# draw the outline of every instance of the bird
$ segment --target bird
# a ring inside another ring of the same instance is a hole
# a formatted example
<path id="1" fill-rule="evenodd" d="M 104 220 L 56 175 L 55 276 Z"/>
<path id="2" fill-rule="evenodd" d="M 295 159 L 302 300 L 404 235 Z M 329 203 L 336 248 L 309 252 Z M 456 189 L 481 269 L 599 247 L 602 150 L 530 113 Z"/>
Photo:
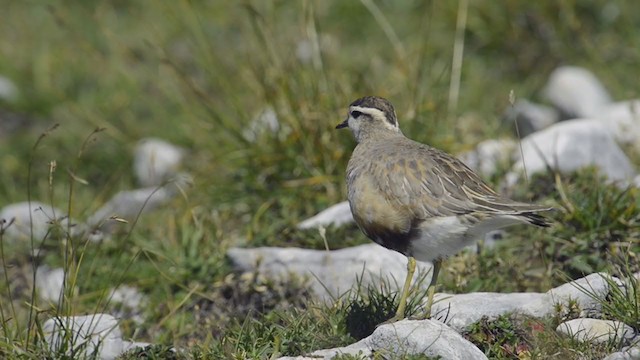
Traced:
<path id="1" fill-rule="evenodd" d="M 476 173 L 455 157 L 441 150 L 413 140 L 405 136 L 400 129 L 394 107 L 387 99 L 376 96 L 365 96 L 354 101 L 349 105 L 347 117 L 336 129 L 349 128 L 353 134 L 357 143 L 347 164 L 346 177 L 348 200 L 353 217 L 361 231 L 370 239 L 386 248 L 399 252 L 407 257 L 407 274 L 395 316 L 384 323 L 390 323 L 403 319 L 410 286 L 416 267 L 416 260 L 433 263 L 431 280 L 427 290 L 427 301 L 423 318 L 430 318 L 437 279 L 443 260 L 482 238 L 490 231 L 521 223 L 547 227 L 552 224 L 541 212 L 550 211 L 552 207 L 514 201 L 495 192 Z"/>

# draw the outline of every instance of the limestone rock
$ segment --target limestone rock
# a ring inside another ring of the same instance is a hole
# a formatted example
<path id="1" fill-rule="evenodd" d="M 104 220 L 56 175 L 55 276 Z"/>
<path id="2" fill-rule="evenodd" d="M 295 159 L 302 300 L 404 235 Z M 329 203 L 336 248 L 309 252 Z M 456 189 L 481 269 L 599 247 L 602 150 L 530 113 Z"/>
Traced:
<path id="1" fill-rule="evenodd" d="M 59 268 L 51 269 L 47 266 L 41 266 L 37 268 L 35 282 L 38 296 L 45 301 L 54 304 L 58 304 L 63 294 L 65 277 L 64 268 Z"/>
<path id="2" fill-rule="evenodd" d="M 444 359 L 468 360 L 486 359 L 485 355 L 477 347 L 447 326 L 435 320 L 423 320 L 419 321 L 403 320 L 395 323 L 379 326 L 372 335 L 348 346 L 337 348 L 315 351 L 307 356 L 295 357 L 283 357 L 278 360 L 331 359 L 339 355 L 347 355 L 362 356 L 366 359 L 383 358 L 401 358 L 405 356 L 423 354 L 429 357 L 438 357 Z"/>
<path id="3" fill-rule="evenodd" d="M 19 93 L 17 86 L 8 78 L 4 76 L 0 75 L 0 101 L 15 102 L 18 98 Z"/>
<path id="4" fill-rule="evenodd" d="M 314 216 L 303 221 L 297 225 L 298 228 L 303 229 L 317 228 L 321 226 L 326 227 L 331 225 L 336 226 L 340 226 L 354 221 L 348 201 L 344 201 L 337 204 L 333 205 Z"/>
<path id="5" fill-rule="evenodd" d="M 635 336 L 633 328 L 625 324 L 618 321 L 606 320 L 587 318 L 578 318 L 561 323 L 555 331 L 570 336 L 575 339 L 582 342 L 595 342 L 599 343 L 618 342 L 622 343 L 629 340 Z"/>
<path id="6" fill-rule="evenodd" d="M 28 240 L 31 238 L 31 227 L 32 227 L 34 240 L 39 243 L 48 235 L 49 230 L 53 224 L 59 224 L 61 228 L 66 230 L 68 224 L 68 220 L 66 212 L 47 204 L 33 201 L 31 203 L 27 202 L 21 202 L 8 205 L 0 210 L 0 221 L 4 220 L 5 238 L 13 241 Z M 72 220 L 72 231 L 76 228 L 75 224 Z"/>
<path id="7" fill-rule="evenodd" d="M 488 177 L 492 175 L 498 170 L 500 165 L 508 165 L 512 159 L 517 148 L 517 144 L 513 140 L 507 139 L 494 140 L 490 139 L 481 142 L 476 146 L 474 150 L 464 153 L 458 156 L 460 160 L 464 162 L 469 167 L 483 176 Z"/>
<path id="8" fill-rule="evenodd" d="M 116 358 L 124 352 L 136 347 L 147 347 L 149 343 L 122 341 L 122 334 L 117 321 L 114 317 L 108 314 L 95 314 L 93 315 L 49 318 L 43 325 L 43 332 L 50 351 L 59 355 L 63 354 L 77 358 L 87 357 L 91 358 L 95 357 L 102 360 L 111 360 Z"/>
<path id="9" fill-rule="evenodd" d="M 571 172 L 586 166 L 595 166 L 612 181 L 627 181 L 635 176 L 635 171 L 630 161 L 612 137 L 610 127 L 603 122 L 588 120 L 578 119 L 558 123 L 542 131 L 533 134 L 522 140 L 522 157 L 519 151 L 515 153 L 520 158 L 514 165 L 511 172 L 507 176 L 507 185 L 513 185 L 522 173 L 525 165 L 529 175 L 547 170 L 547 166 L 563 173 Z"/>
<path id="10" fill-rule="evenodd" d="M 255 142 L 259 137 L 269 133 L 274 134 L 280 130 L 280 123 L 277 115 L 275 111 L 272 107 L 267 107 L 253 118 L 242 134 L 245 139 L 250 142 Z"/>
<path id="11" fill-rule="evenodd" d="M 366 244 L 354 247 L 330 251 L 293 248 L 276 248 L 272 247 L 250 248 L 230 248 L 227 254 L 235 266 L 242 271 L 256 271 L 256 266 L 259 273 L 268 277 L 285 280 L 293 276 L 307 279 L 312 290 L 318 297 L 327 300 L 334 298 L 353 288 L 356 283 L 357 278 L 362 277 L 362 285 L 373 284 L 379 285 L 381 280 L 388 280 L 392 291 L 402 287 L 406 274 L 407 261 L 406 257 L 394 251 L 388 250 L 376 244 Z M 419 262 L 414 280 L 429 272 L 432 264 Z"/>
<path id="12" fill-rule="evenodd" d="M 543 293 L 474 293 L 453 295 L 442 293 L 436 294 L 432 312 L 433 318 L 444 321 L 455 330 L 460 331 L 467 330 L 469 326 L 486 316 L 490 319 L 495 319 L 501 315 L 514 312 L 537 317 L 553 315 L 557 304 L 565 305 L 570 301 L 574 301 L 585 315 L 592 314 L 599 311 L 600 307 L 599 299 L 604 299 L 609 291 L 609 281 L 614 278 L 604 274 L 596 273 L 560 286 Z"/>
<path id="13" fill-rule="evenodd" d="M 112 312 L 116 317 L 121 319 L 126 318 L 130 318 L 137 324 L 141 324 L 145 321 L 142 315 L 142 308 L 147 304 L 147 298 L 134 287 L 123 285 L 119 286 L 119 287 L 112 289 L 108 297 L 109 303 L 113 308 Z"/>
<path id="14" fill-rule="evenodd" d="M 599 109 L 595 118 L 600 121 L 604 122 L 610 130 L 615 139 L 620 143 L 637 145 L 640 139 L 640 100 L 630 100 L 628 101 L 622 101 L 609 104 Z"/>
<path id="15" fill-rule="evenodd" d="M 589 117 L 595 115 L 599 109 L 611 102 L 611 98 L 604 86 L 593 73 L 586 69 L 574 66 L 561 66 L 553 71 L 543 92 L 546 98 L 557 108 L 562 112 L 565 118 Z"/>
<path id="16" fill-rule="evenodd" d="M 148 138 L 139 141 L 134 152 L 134 172 L 139 183 L 144 187 L 149 187 L 161 185 L 176 175 L 178 171 L 185 153 L 183 149 L 163 140 L 154 138 Z"/>
<path id="17" fill-rule="evenodd" d="M 175 181 L 170 182 L 160 187 L 155 186 L 139 189 L 119 192 L 91 216 L 86 223 L 93 229 L 99 229 L 104 232 L 108 233 L 113 231 L 118 223 L 128 222 L 131 223 L 140 215 L 153 210 L 169 202 L 173 197 L 189 188 L 192 184 L 192 180 L 190 176 L 186 174 L 178 174 Z"/>
<path id="18" fill-rule="evenodd" d="M 514 134 L 518 135 L 521 139 L 533 133 L 550 126 L 558 121 L 560 116 L 555 109 L 544 105 L 534 103 L 524 99 L 518 99 L 512 107 L 509 107 L 505 113 L 504 118 L 505 122 L 509 124 L 513 129 Z M 515 124 L 512 123 L 517 123 L 517 130 Z"/>
<path id="19" fill-rule="evenodd" d="M 620 351 L 612 353 L 602 360 L 640 360 L 640 344 L 634 339 L 630 341 L 632 344 L 631 346 L 623 347 Z"/>

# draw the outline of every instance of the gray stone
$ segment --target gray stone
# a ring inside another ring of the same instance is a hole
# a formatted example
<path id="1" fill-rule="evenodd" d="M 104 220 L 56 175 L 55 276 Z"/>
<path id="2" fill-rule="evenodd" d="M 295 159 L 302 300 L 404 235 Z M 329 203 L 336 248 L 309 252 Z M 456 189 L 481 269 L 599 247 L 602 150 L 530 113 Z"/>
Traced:
<path id="1" fill-rule="evenodd" d="M 602 360 L 640 360 L 640 346 L 636 344 L 631 346 L 622 348 L 620 351 L 612 353 Z"/>
<path id="2" fill-rule="evenodd" d="M 190 176 L 186 174 L 177 174 L 175 180 L 160 187 L 155 186 L 134 190 L 119 192 L 110 200 L 93 214 L 87 221 L 88 225 L 93 229 L 98 229 L 106 233 L 113 232 L 118 224 L 131 223 L 140 215 L 146 213 L 166 204 L 178 194 L 187 190 L 192 185 L 192 180 Z"/>
<path id="3" fill-rule="evenodd" d="M 581 310 L 581 316 L 591 315 L 600 313 L 601 309 L 601 304 L 609 293 L 611 283 L 620 284 L 620 280 L 617 278 L 605 273 L 594 273 L 587 276 L 559 286 L 550 290 L 546 293 L 553 304 L 564 304 L 574 300 Z"/>
<path id="4" fill-rule="evenodd" d="M 548 82 L 543 91 L 546 98 L 557 108 L 562 112 L 565 118 L 589 117 L 595 115 L 599 109 L 611 102 L 611 98 L 608 92 L 596 76 L 586 69 L 574 66 L 562 66 L 554 70 L 550 76 Z"/>
<path id="5" fill-rule="evenodd" d="M 506 123 L 513 128 L 513 132 L 521 138 L 523 138 L 533 133 L 543 129 L 557 122 L 560 117 L 558 113 L 554 108 L 539 104 L 534 103 L 524 99 L 518 99 L 512 107 L 509 107 L 505 113 L 504 118 Z M 517 123 L 517 130 L 514 123 Z"/>
<path id="6" fill-rule="evenodd" d="M 399 253 L 384 248 L 376 244 L 366 244 L 359 246 L 332 251 L 291 248 L 276 248 L 272 247 L 250 248 L 232 248 L 228 250 L 227 254 L 234 265 L 241 271 L 256 271 L 269 278 L 284 280 L 294 277 L 300 279 L 305 279 L 312 290 L 319 298 L 329 300 L 337 297 L 354 287 L 358 278 L 362 277 L 362 285 L 374 284 L 379 287 L 382 280 L 389 281 L 390 290 L 396 290 L 402 286 L 406 275 L 407 258 Z M 429 272 L 432 264 L 418 262 L 417 269 L 414 281 Z M 428 276 L 423 283 L 427 286 Z"/>
<path id="7" fill-rule="evenodd" d="M 444 359 L 470 360 L 485 359 L 487 358 L 478 348 L 455 331 L 447 326 L 435 320 L 423 320 L 419 321 L 403 320 L 395 323 L 379 326 L 372 335 L 346 347 L 315 351 L 308 356 L 329 359 L 342 354 L 363 355 L 367 358 L 383 358 L 398 358 L 404 356 L 422 354 L 432 357 L 440 357 Z"/>
<path id="8" fill-rule="evenodd" d="M 280 124 L 276 113 L 272 107 L 268 107 L 263 110 L 255 117 L 251 121 L 242 134 L 245 139 L 250 142 L 254 142 L 261 136 L 265 134 L 276 134 L 280 129 Z"/>
<path id="9" fill-rule="evenodd" d="M 0 75 L 0 100 L 9 102 L 13 102 L 17 100 L 18 96 L 18 89 L 14 83 L 8 78 L 4 76 Z"/>
<path id="10" fill-rule="evenodd" d="M 48 319 L 43 326 L 43 331 L 49 350 L 58 354 L 63 353 L 70 357 L 72 353 L 74 358 L 95 358 L 103 360 L 110 360 L 115 359 L 124 352 L 134 348 L 145 347 L 150 343 L 126 341 L 122 340 L 122 334 L 117 321 L 111 314 L 95 314 L 91 315 L 66 317 L 56 317 Z"/>
<path id="11" fill-rule="evenodd" d="M 539 132 L 533 134 L 522 140 L 522 157 L 519 150 L 515 154 L 519 159 L 514 165 L 511 172 L 506 177 L 507 185 L 511 186 L 516 183 L 523 172 L 525 165 L 529 175 L 534 173 L 547 171 L 547 166 L 563 173 L 571 172 L 586 166 L 595 166 L 612 181 L 628 181 L 635 176 L 635 171 L 630 161 L 611 135 L 609 126 L 603 122 L 579 119 L 561 122 Z"/>
<path id="12" fill-rule="evenodd" d="M 117 320 L 113 316 L 106 314 L 96 314 L 93 315 L 51 318 L 44 323 L 43 330 L 45 336 L 45 340 L 50 350 L 54 352 L 59 352 L 66 348 L 65 354 L 77 356 L 90 356 L 97 353 L 99 359 L 114 359 L 123 351 L 122 336 Z"/>
<path id="13" fill-rule="evenodd" d="M 576 340 L 583 342 L 588 342 L 605 343 L 616 342 L 623 343 L 631 339 L 635 336 L 633 328 L 621 322 L 617 321 L 586 318 L 578 318 L 561 323 L 555 331 L 569 336 Z"/>
<path id="14" fill-rule="evenodd" d="M 44 301 L 57 305 L 63 295 L 65 278 L 65 272 L 63 268 L 50 269 L 48 266 L 44 265 L 37 268 L 35 281 L 37 294 Z"/>
<path id="15" fill-rule="evenodd" d="M 134 287 L 122 285 L 112 290 L 111 291 L 108 298 L 109 304 L 116 305 L 112 313 L 118 318 L 130 318 L 137 324 L 142 324 L 144 320 L 141 309 L 147 304 L 147 298 Z"/>
<path id="16" fill-rule="evenodd" d="M 149 187 L 161 185 L 175 176 L 178 172 L 185 153 L 183 149 L 163 140 L 154 138 L 148 138 L 139 141 L 134 152 L 134 172 L 139 183 L 144 187 Z"/>
<path id="17" fill-rule="evenodd" d="M 30 202 L 25 202 L 15 203 L 6 206 L 0 210 L 0 221 L 4 220 L 4 226 L 5 229 L 4 238 L 13 241 L 22 241 L 31 239 L 31 228 L 33 231 L 33 237 L 35 241 L 40 242 L 48 235 L 49 230 L 53 224 L 59 224 L 61 228 L 66 230 L 68 224 L 68 220 L 66 212 L 46 204 L 34 201 Z M 77 226 L 72 225 L 72 234 Z"/>
<path id="18" fill-rule="evenodd" d="M 336 226 L 340 226 L 354 221 L 348 201 L 344 201 L 337 204 L 333 205 L 314 216 L 303 221 L 297 225 L 298 228 L 303 229 L 307 229 L 321 227 L 326 227 L 331 225 Z"/>
<path id="19" fill-rule="evenodd" d="M 442 321 L 457 331 L 462 332 L 485 316 L 492 320 L 497 318 L 501 315 L 509 313 L 523 313 L 534 316 L 543 316 L 549 314 L 553 309 L 553 305 L 548 299 L 547 295 L 543 293 L 496 293 L 476 292 L 478 293 L 458 294 L 454 295 L 442 293 L 435 294 L 435 302 L 432 308 L 432 318 Z M 543 307 L 536 305 L 545 303 Z M 530 307 L 530 303 L 537 306 Z"/>
<path id="20" fill-rule="evenodd" d="M 460 155 L 457 157 L 469 167 L 483 176 L 488 177 L 492 175 L 498 170 L 500 165 L 505 166 L 509 165 L 513 158 L 514 152 L 517 148 L 516 143 L 512 140 L 506 139 L 495 140 L 491 139 L 480 142 L 473 150 Z"/>
<path id="21" fill-rule="evenodd" d="M 119 303 L 133 309 L 137 309 L 144 305 L 146 301 L 144 295 L 139 292 L 135 287 L 127 286 L 128 285 L 123 285 L 111 290 L 109 297 L 111 302 Z"/>
<path id="22" fill-rule="evenodd" d="M 609 289 L 609 283 L 606 279 L 614 279 L 608 275 L 604 274 L 593 274 L 560 286 L 543 293 L 474 293 L 453 295 L 442 293 L 436 294 L 432 312 L 433 319 L 444 321 L 455 330 L 460 331 L 467 330 L 469 326 L 478 321 L 485 316 L 492 320 L 504 314 L 513 313 L 518 313 L 540 318 L 554 314 L 556 310 L 556 305 L 560 304 L 564 309 L 568 309 L 567 305 L 570 301 L 575 303 L 584 314 L 591 314 L 599 311 L 601 307 L 600 302 L 607 296 Z"/>
<path id="23" fill-rule="evenodd" d="M 600 121 L 604 122 L 607 126 L 609 130 L 617 141 L 626 144 L 637 145 L 640 139 L 640 100 L 628 100 L 609 104 L 599 109 L 595 118 Z"/>

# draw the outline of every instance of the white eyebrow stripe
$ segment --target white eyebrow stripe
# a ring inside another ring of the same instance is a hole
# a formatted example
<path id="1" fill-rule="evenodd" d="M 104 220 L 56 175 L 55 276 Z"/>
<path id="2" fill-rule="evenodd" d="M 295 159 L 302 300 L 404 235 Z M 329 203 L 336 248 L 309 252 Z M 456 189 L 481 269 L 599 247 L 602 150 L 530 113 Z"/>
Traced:
<path id="1" fill-rule="evenodd" d="M 369 107 L 351 106 L 350 108 L 350 112 L 354 111 L 358 111 L 372 116 L 374 117 L 378 117 L 382 119 L 385 119 L 386 117 L 383 111 L 382 111 L 378 109 Z"/>
<path id="2" fill-rule="evenodd" d="M 349 112 L 358 111 L 371 116 L 379 121 L 383 123 L 386 128 L 396 131 L 398 131 L 398 126 L 396 122 L 396 124 L 392 124 L 388 121 L 387 117 L 384 112 L 376 108 L 369 107 L 351 106 Z"/>

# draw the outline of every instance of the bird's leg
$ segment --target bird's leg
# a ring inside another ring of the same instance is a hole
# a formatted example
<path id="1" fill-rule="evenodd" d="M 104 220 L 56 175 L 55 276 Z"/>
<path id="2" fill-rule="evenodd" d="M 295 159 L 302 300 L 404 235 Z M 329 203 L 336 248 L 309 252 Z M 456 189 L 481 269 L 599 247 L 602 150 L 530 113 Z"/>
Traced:
<path id="1" fill-rule="evenodd" d="M 433 296 L 434 298 L 436 284 L 442 261 L 441 259 L 437 259 L 433 261 L 432 276 L 427 292 L 428 297 L 426 307 L 425 314 L 424 318 L 431 318 L 431 311 L 433 303 Z"/>
<path id="2" fill-rule="evenodd" d="M 400 300 L 395 316 L 388 320 L 383 323 L 385 324 L 392 323 L 401 320 L 405 318 L 405 313 L 406 305 L 412 280 L 416 267 L 416 260 L 412 257 L 408 257 L 407 270 L 407 274 L 401 295 Z"/>

